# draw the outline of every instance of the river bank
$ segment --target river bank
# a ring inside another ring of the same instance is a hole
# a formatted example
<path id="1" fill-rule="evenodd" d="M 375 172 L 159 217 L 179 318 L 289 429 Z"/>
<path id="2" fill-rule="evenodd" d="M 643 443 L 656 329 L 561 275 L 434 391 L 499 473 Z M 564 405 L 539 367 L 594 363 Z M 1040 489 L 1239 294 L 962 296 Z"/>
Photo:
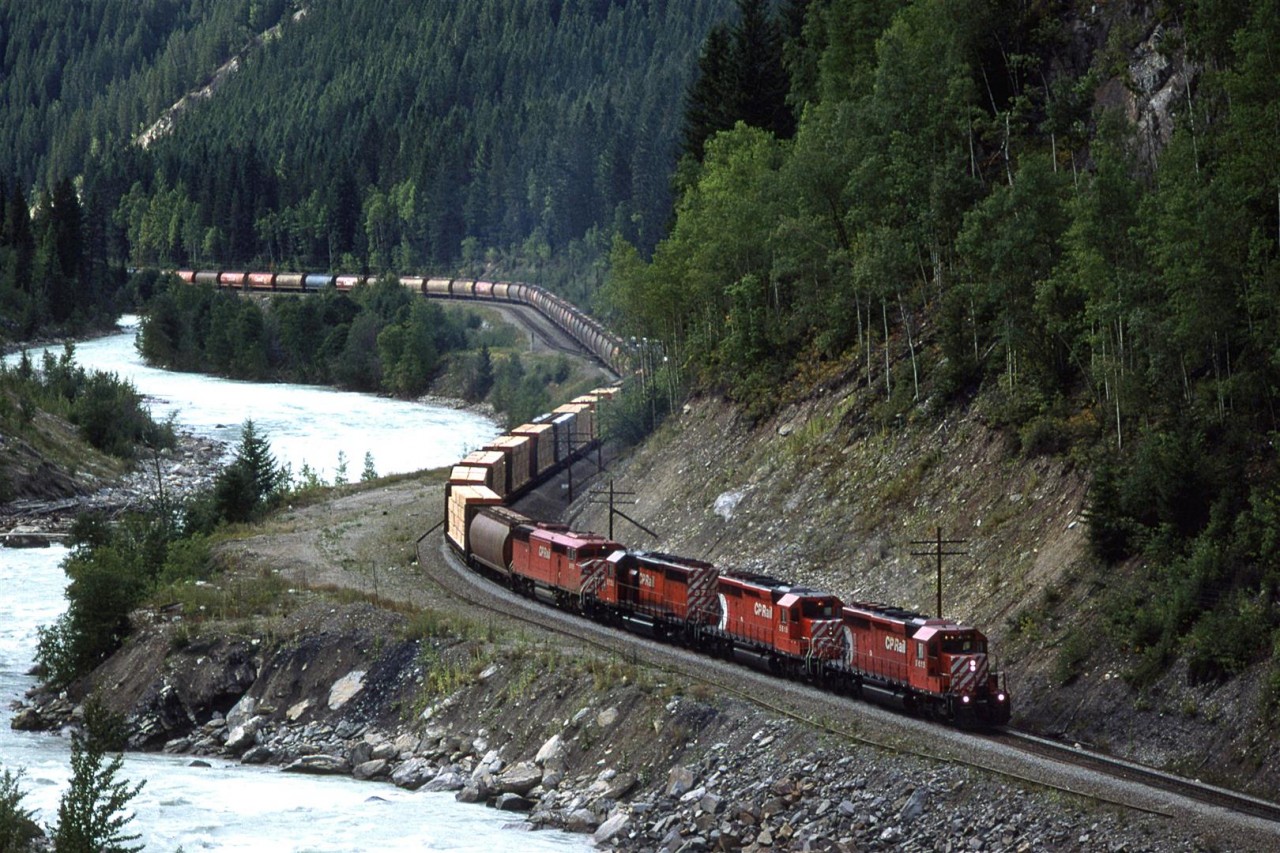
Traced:
<path id="1" fill-rule="evenodd" d="M 30 722 L 57 727 L 75 721 L 77 702 L 95 688 L 129 718 L 136 746 L 216 760 L 271 764 L 295 772 L 351 775 L 378 786 L 453 791 L 458 799 L 510 810 L 518 824 L 589 832 L 598 846 L 630 850 L 1154 850 L 1251 849 L 1247 839 L 1222 836 L 1220 829 L 1134 811 L 937 760 L 861 744 L 622 658 L 580 647 L 533 628 L 500 623 L 443 594 L 430 580 L 435 567 L 418 565 L 410 545 L 443 511 L 437 475 L 421 475 L 338 493 L 319 503 L 284 511 L 259 528 L 242 531 L 218 546 L 223 572 L 186 602 L 135 613 L 136 633 L 121 651 L 66 697 L 34 696 Z M 249 601 L 268 602 L 261 612 L 248 613 Z M 439 549 L 423 548 L 424 559 L 436 560 Z"/>
<path id="2" fill-rule="evenodd" d="M 177 446 L 160 450 L 116 477 L 69 480 L 63 489 L 58 487 L 59 478 L 52 471 L 40 469 L 29 473 L 26 485 L 37 497 L 25 497 L 0 504 L 0 531 L 23 532 L 33 537 L 29 546 L 39 546 L 41 533 L 46 540 L 65 534 L 76 516 L 86 512 L 97 512 L 112 518 L 127 510 L 141 508 L 162 498 L 178 502 L 209 487 L 226 460 L 229 449 L 226 443 L 197 435 L 187 430 L 177 430 Z M 47 477 L 43 484 L 35 482 L 43 476 Z"/>

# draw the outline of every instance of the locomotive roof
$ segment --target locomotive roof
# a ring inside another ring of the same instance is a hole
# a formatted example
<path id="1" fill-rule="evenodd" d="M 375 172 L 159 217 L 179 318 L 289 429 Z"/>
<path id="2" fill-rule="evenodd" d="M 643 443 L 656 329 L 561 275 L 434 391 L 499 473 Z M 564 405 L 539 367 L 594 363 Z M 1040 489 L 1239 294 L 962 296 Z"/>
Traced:
<path id="1" fill-rule="evenodd" d="M 969 626 L 944 618 L 929 617 L 915 611 L 875 602 L 851 601 L 845 603 L 845 609 L 850 610 L 861 611 L 870 615 L 911 624 L 919 628 L 927 626 L 938 631 L 967 630 L 974 630 Z"/>
<path id="2" fill-rule="evenodd" d="M 713 567 L 712 563 L 692 558 L 669 554 L 655 551 L 651 552 L 645 551 L 631 551 L 630 553 L 638 559 L 656 563 L 660 563 L 687 568 L 704 568 Z"/>
<path id="3" fill-rule="evenodd" d="M 588 532 L 575 532 L 562 525 L 546 525 L 539 523 L 534 528 L 530 534 L 568 548 L 580 548 L 595 545 L 605 544 L 621 548 L 618 544 L 599 534 Z"/>
<path id="4" fill-rule="evenodd" d="M 780 594 L 791 594 L 800 596 L 835 597 L 832 593 L 824 590 L 794 585 L 765 574 L 740 571 L 721 572 L 721 578 L 766 588 Z"/>

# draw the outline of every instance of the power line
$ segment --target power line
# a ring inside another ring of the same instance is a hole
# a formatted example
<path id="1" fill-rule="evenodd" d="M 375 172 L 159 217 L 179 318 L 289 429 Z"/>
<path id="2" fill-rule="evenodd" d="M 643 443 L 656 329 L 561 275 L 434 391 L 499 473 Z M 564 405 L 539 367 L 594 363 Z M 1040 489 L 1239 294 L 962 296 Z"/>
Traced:
<path id="1" fill-rule="evenodd" d="M 935 527 L 935 539 L 925 540 L 912 540 L 910 544 L 919 546 L 924 545 L 934 546 L 929 551 L 912 551 L 911 556 L 936 556 L 936 614 L 938 618 L 942 618 L 942 565 L 944 556 L 968 556 L 967 550 L 948 550 L 943 547 L 949 545 L 962 545 L 968 542 L 964 539 L 943 539 L 941 528 Z"/>
<path id="2" fill-rule="evenodd" d="M 614 516 L 617 515 L 656 539 L 662 538 L 652 530 L 616 508 L 620 505 L 627 506 L 634 505 L 638 502 L 633 499 L 636 493 L 631 491 L 620 491 L 615 489 L 614 482 L 611 478 L 608 482 L 607 491 L 603 489 L 593 489 L 588 493 L 587 502 L 598 505 L 607 505 L 609 509 L 609 531 L 608 535 L 611 541 L 614 537 Z M 620 496 L 624 500 L 617 500 Z M 601 499 L 607 496 L 607 500 Z"/>

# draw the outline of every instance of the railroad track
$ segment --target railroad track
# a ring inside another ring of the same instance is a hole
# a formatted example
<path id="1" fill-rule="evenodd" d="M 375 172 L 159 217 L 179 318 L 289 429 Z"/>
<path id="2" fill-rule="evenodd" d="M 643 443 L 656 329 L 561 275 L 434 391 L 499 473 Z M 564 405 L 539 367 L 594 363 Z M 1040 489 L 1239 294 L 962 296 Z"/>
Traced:
<path id="1" fill-rule="evenodd" d="M 1008 730 L 990 736 L 1013 743 L 1022 751 L 1165 791 L 1199 802 L 1274 822 L 1280 823 L 1280 804 L 1104 754 L 1075 745 L 1059 742 L 1016 730 Z"/>
<path id="2" fill-rule="evenodd" d="M 657 668 L 678 677 L 699 682 L 815 728 L 891 752 L 969 766 L 1031 786 L 1037 786 L 1169 818 L 1175 818 L 1186 809 L 1164 795 L 1172 795 L 1265 822 L 1247 827 L 1252 832 L 1274 833 L 1280 849 L 1280 805 L 1098 753 L 1012 730 L 991 734 L 975 734 L 908 717 L 859 700 L 853 700 L 670 645 L 663 644 L 559 611 L 522 597 L 466 568 L 439 536 L 426 536 L 417 544 L 420 567 L 441 566 L 439 571 L 426 571 L 428 578 L 443 592 L 470 605 Z M 1029 770 L 1027 757 L 1034 755 L 1043 771 Z M 428 550 L 439 550 L 440 559 L 428 559 Z M 881 729 L 899 730 L 885 735 Z"/>

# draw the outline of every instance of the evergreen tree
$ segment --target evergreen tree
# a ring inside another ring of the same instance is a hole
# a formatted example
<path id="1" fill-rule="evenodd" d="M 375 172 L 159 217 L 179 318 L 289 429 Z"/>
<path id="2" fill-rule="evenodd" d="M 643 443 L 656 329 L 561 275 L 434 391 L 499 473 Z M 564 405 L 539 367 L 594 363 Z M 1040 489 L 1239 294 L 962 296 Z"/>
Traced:
<path id="1" fill-rule="evenodd" d="M 784 62 L 784 43 L 782 23 L 771 14 L 767 0 L 737 0 L 739 19 L 733 28 L 721 25 L 713 29 L 708 36 L 699 59 L 697 75 L 686 94 L 682 150 L 700 163 L 704 157 L 706 140 L 715 133 L 730 129 L 739 121 L 770 132 L 779 138 L 789 138 L 795 134 L 795 118 L 788 101 L 790 82 Z"/>
<path id="2" fill-rule="evenodd" d="M 683 150 L 701 163 L 704 155 L 705 142 L 712 134 L 730 128 L 733 122 L 732 107 L 733 100 L 732 83 L 732 42 L 729 27 L 723 25 L 715 27 L 708 36 L 698 61 L 698 74 L 687 92 L 685 101 Z"/>
<path id="3" fill-rule="evenodd" d="M 495 379 L 492 361 L 488 346 L 484 344 L 476 357 L 475 368 L 471 385 L 468 396 L 474 401 L 480 401 L 485 399 L 493 387 Z"/>
<path id="4" fill-rule="evenodd" d="M 71 744 L 72 782 L 59 803 L 57 828 L 53 837 L 55 849 L 61 853 L 139 853 L 143 847 L 130 845 L 140 837 L 125 831 L 134 816 L 124 811 L 142 789 L 144 782 L 133 784 L 119 776 L 123 763 L 123 757 L 106 737 L 87 729 L 85 733 L 73 733 Z"/>
<path id="5" fill-rule="evenodd" d="M 3 230 L 0 234 L 0 245 L 10 248 L 13 253 L 11 284 L 17 292 L 28 294 L 32 293 L 32 281 L 34 258 L 36 248 L 29 207 L 21 186 L 14 186 L 8 196 L 4 213 Z"/>
<path id="6" fill-rule="evenodd" d="M 259 433 L 251 418 L 242 425 L 241 436 L 234 459 L 215 479 L 213 500 L 217 516 L 231 522 L 246 522 L 258 518 L 275 504 L 287 482 L 287 473 L 271 453 L 269 441 Z"/>
<path id="7" fill-rule="evenodd" d="M 42 836 L 41 829 L 34 819 L 34 811 L 22 807 L 22 800 L 26 797 L 20 786 L 23 774 L 21 768 L 14 773 L 5 767 L 0 777 L 0 851 L 16 853 L 35 849 L 34 842 Z"/>

